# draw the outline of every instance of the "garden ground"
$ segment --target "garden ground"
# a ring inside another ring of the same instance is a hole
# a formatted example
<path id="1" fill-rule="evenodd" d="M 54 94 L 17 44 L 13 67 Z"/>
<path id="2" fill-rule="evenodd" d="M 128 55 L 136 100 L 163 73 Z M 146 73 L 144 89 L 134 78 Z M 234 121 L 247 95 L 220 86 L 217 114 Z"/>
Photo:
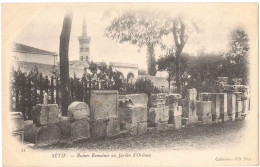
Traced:
<path id="1" fill-rule="evenodd" d="M 229 121 L 224 123 L 205 125 L 199 125 L 199 124 L 187 126 L 179 130 L 174 130 L 170 129 L 166 131 L 157 132 L 153 129 L 149 128 L 149 130 L 145 134 L 137 136 L 123 135 L 116 137 L 112 138 L 102 139 L 87 141 L 80 141 L 68 144 L 60 144 L 53 146 L 48 147 L 43 149 L 54 149 L 83 150 L 108 150 L 112 151 L 123 150 L 136 150 L 140 149 L 157 150 L 165 150 L 169 149 L 174 150 L 198 150 L 219 148 L 223 148 L 227 147 L 234 146 L 242 141 L 245 134 L 245 130 L 247 126 L 247 120 L 233 122 Z"/>

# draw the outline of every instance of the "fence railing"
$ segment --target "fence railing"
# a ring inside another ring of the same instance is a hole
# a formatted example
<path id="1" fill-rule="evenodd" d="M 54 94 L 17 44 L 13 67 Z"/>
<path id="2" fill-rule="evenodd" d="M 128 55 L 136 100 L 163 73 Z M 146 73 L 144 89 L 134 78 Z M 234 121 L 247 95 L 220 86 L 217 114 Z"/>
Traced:
<path id="1" fill-rule="evenodd" d="M 39 104 L 43 104 L 44 94 L 47 93 L 48 97 L 48 103 L 54 104 L 55 103 L 60 105 L 61 100 L 60 91 L 60 84 L 59 77 L 51 76 L 42 76 L 41 72 L 36 75 L 32 73 L 27 74 L 22 72 L 18 70 L 19 71 L 13 71 L 12 75 L 10 88 L 11 88 L 10 96 L 11 106 L 11 111 L 17 111 L 22 112 L 26 120 L 31 118 L 32 114 L 31 114 L 33 107 Z M 90 102 L 90 94 L 91 90 L 118 90 L 120 94 L 147 93 L 144 91 L 140 90 L 140 85 L 138 89 L 135 83 L 127 83 L 124 79 L 116 80 L 110 79 L 104 80 L 100 80 L 94 79 L 90 77 L 86 77 L 78 78 L 74 77 L 70 79 L 70 84 L 69 89 L 71 102 L 75 101 L 79 101 L 86 102 L 88 105 Z M 158 93 L 159 88 L 153 87 L 152 93 L 157 91 Z M 145 84 L 141 86 L 145 88 Z"/>

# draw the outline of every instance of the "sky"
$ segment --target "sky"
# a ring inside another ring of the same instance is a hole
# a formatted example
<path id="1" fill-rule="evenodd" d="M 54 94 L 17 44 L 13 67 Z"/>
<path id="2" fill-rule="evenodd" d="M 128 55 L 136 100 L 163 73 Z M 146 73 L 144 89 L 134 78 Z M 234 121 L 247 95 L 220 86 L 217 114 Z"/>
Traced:
<path id="1" fill-rule="evenodd" d="M 70 39 L 69 52 L 69 60 L 79 60 L 79 47 L 78 36 L 81 36 L 83 18 L 85 15 L 87 26 L 87 35 L 91 37 L 90 48 L 90 60 L 96 61 L 129 63 L 134 64 L 138 64 L 139 68 L 146 69 L 146 48 L 139 48 L 137 46 L 126 43 L 122 44 L 112 40 L 104 36 L 105 27 L 110 23 L 108 19 L 104 19 L 108 11 L 140 10 L 161 10 L 172 16 L 183 15 L 186 20 L 197 23 L 201 31 L 199 33 L 191 32 L 188 42 L 184 48 L 183 52 L 189 53 L 195 56 L 202 51 L 210 53 L 217 53 L 228 49 L 229 35 L 232 30 L 238 26 L 247 28 L 246 26 L 248 20 L 245 20 L 246 15 L 248 19 L 250 15 L 246 13 L 239 15 L 241 6 L 231 5 L 193 4 L 190 3 L 185 5 L 181 4 L 171 5 L 136 5 L 105 5 L 85 5 L 74 7 L 51 7 L 34 12 L 31 18 L 25 23 L 13 41 L 34 47 L 54 52 L 59 53 L 59 37 L 61 32 L 65 11 L 68 9 L 74 12 Z M 170 45 L 173 44 L 173 38 L 171 34 L 164 41 Z M 158 46 L 156 49 L 156 59 L 158 59 L 163 53 Z"/>

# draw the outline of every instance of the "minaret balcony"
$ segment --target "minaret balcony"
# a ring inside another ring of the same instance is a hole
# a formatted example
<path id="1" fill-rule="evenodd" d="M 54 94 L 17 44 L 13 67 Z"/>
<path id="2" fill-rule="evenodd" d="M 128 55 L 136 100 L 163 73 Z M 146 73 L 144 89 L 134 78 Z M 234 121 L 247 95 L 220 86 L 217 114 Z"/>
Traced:
<path id="1" fill-rule="evenodd" d="M 91 39 L 91 37 L 87 36 L 79 36 L 78 39 L 80 43 L 89 43 Z"/>

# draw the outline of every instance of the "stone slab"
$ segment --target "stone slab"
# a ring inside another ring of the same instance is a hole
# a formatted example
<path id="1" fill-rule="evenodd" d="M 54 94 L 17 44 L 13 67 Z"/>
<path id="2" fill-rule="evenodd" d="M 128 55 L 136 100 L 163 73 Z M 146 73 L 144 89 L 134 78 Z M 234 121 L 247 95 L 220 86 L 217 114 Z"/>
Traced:
<path id="1" fill-rule="evenodd" d="M 20 112 L 11 112 L 11 119 L 12 127 L 12 131 L 16 131 L 23 130 L 24 126 L 24 121 L 23 114 Z"/>
<path id="2" fill-rule="evenodd" d="M 180 101 L 180 105 L 182 106 L 182 117 L 189 117 L 196 116 L 197 105 L 196 104 L 196 100 L 191 100 L 183 99 Z"/>
<path id="3" fill-rule="evenodd" d="M 147 129 L 147 122 L 140 122 L 139 124 L 138 122 L 137 129 L 137 134 L 140 135 L 146 133 Z"/>
<path id="4" fill-rule="evenodd" d="M 236 98 L 235 94 L 231 93 L 228 93 L 227 96 L 227 111 L 230 116 L 234 114 L 235 114 L 236 110 Z"/>
<path id="5" fill-rule="evenodd" d="M 211 101 L 197 101 L 197 115 L 202 115 L 206 114 L 211 113 Z"/>
<path id="6" fill-rule="evenodd" d="M 228 113 L 227 112 L 227 94 L 225 93 L 218 93 L 217 96 L 219 98 L 220 104 L 220 114 Z"/>
<path id="7" fill-rule="evenodd" d="M 134 123 L 143 122 L 147 122 L 148 118 L 148 114 L 147 107 L 145 106 L 137 106 L 133 105 L 135 106 L 125 107 L 127 106 L 119 107 L 118 110 L 119 119 L 120 123 Z"/>
<path id="8" fill-rule="evenodd" d="M 32 117 L 33 121 L 36 126 L 44 126 L 44 125 L 57 123 L 59 120 L 59 108 L 57 104 L 38 104 L 33 108 L 32 113 Z"/>
<path id="9" fill-rule="evenodd" d="M 248 105 L 249 105 L 248 99 L 244 99 L 246 100 L 242 100 L 242 112 L 243 114 L 247 114 L 248 112 L 248 107 L 249 109 Z"/>
<path id="10" fill-rule="evenodd" d="M 181 129 L 182 125 L 182 117 L 180 116 L 175 116 L 173 120 L 174 120 L 174 129 Z"/>
<path id="11" fill-rule="evenodd" d="M 24 131 L 14 131 L 13 133 L 12 131 L 12 136 L 18 141 L 22 143 L 23 143 L 24 139 Z"/>
<path id="12" fill-rule="evenodd" d="M 167 106 L 162 107 L 163 109 L 161 111 L 161 113 L 160 120 L 158 121 L 163 122 L 168 122 L 169 118 L 169 107 Z"/>
<path id="13" fill-rule="evenodd" d="M 197 98 L 197 90 L 194 88 L 190 89 L 189 90 L 188 88 L 187 93 L 186 99 L 189 100 L 196 100 Z"/>
<path id="14" fill-rule="evenodd" d="M 111 118 L 113 119 L 109 119 L 107 123 L 107 135 L 108 137 L 115 136 L 120 134 L 120 124 L 118 119 L 116 118 Z"/>
<path id="15" fill-rule="evenodd" d="M 199 96 L 199 100 L 202 101 L 211 101 L 211 112 L 212 114 L 216 114 L 219 115 L 220 113 L 220 98 L 219 93 L 200 93 Z"/>
<path id="16" fill-rule="evenodd" d="M 223 122 L 227 122 L 229 119 L 228 113 L 222 113 L 224 114 L 220 114 L 220 120 Z"/>
<path id="17" fill-rule="evenodd" d="M 198 115 L 198 121 L 201 121 L 202 124 L 211 124 L 212 122 L 212 114 L 210 113 L 202 115 Z"/>
<path id="18" fill-rule="evenodd" d="M 151 107 L 149 110 L 149 122 L 151 125 L 155 125 L 160 122 L 161 116 L 161 112 L 162 114 L 163 108 L 161 107 L 157 108 Z"/>
<path id="19" fill-rule="evenodd" d="M 36 127 L 33 121 L 25 121 L 24 132 L 24 141 L 36 144 L 36 146 L 40 146 L 38 147 L 52 145 L 57 143 L 58 142 L 59 142 L 61 135 L 59 128 L 54 124 L 49 124 L 45 126 L 40 127 Z"/>
<path id="20" fill-rule="evenodd" d="M 102 138 L 107 136 L 107 124 L 108 120 L 102 120 L 104 121 L 99 121 L 92 123 L 91 128 L 92 126 L 91 131 L 92 129 L 91 133 L 91 136 L 94 138 Z"/>
<path id="21" fill-rule="evenodd" d="M 242 101 L 236 101 L 236 113 L 239 112 L 241 113 L 242 111 Z"/>
<path id="22" fill-rule="evenodd" d="M 94 121 L 108 119 L 114 117 L 118 117 L 118 91 L 116 90 L 92 90 L 90 96 L 90 119 L 93 123 Z"/>
<path id="23" fill-rule="evenodd" d="M 74 121 L 76 122 L 71 123 L 71 137 L 73 141 L 81 139 L 89 139 L 91 137 L 90 126 L 88 122 L 88 119 L 83 119 L 79 120 Z"/>

